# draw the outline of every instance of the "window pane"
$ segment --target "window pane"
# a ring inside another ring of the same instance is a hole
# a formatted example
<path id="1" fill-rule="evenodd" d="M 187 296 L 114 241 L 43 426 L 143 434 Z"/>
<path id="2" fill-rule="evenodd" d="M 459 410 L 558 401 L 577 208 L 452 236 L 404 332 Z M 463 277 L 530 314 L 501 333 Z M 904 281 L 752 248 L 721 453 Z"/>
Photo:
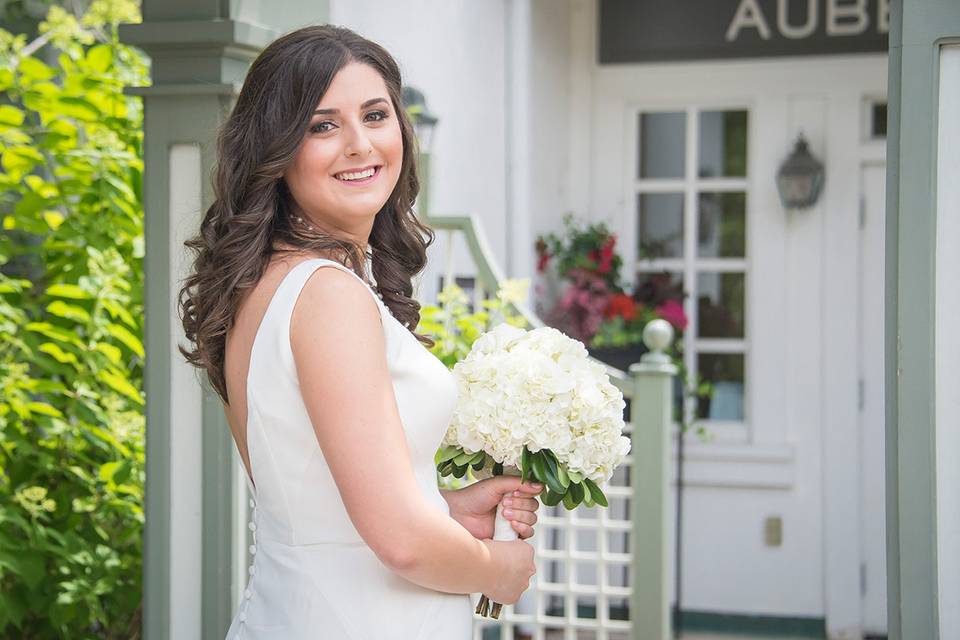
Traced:
<path id="1" fill-rule="evenodd" d="M 747 157 L 747 110 L 737 111 L 706 111 L 699 114 L 700 135 L 699 144 L 699 178 L 723 177 L 746 177 Z"/>
<path id="2" fill-rule="evenodd" d="M 710 382 L 713 388 L 711 398 L 698 398 L 697 419 L 742 421 L 744 417 L 743 410 L 744 380 L 744 354 L 715 354 L 699 353 L 697 359 L 698 373 L 702 382 Z"/>
<path id="3" fill-rule="evenodd" d="M 698 273 L 697 281 L 698 336 L 704 338 L 744 338 L 744 303 L 745 273 Z"/>
<path id="4" fill-rule="evenodd" d="M 682 257 L 683 253 L 684 219 L 684 194 L 674 193 L 663 194 L 657 193 L 644 193 L 638 195 L 638 258 Z"/>
<path id="5" fill-rule="evenodd" d="M 698 256 L 704 258 L 723 257 L 740 258 L 745 257 L 746 230 L 745 223 L 746 194 L 742 192 L 705 192 L 698 195 L 698 228 L 697 232 Z"/>
<path id="6" fill-rule="evenodd" d="M 685 173 L 685 148 L 686 114 L 682 112 L 675 113 L 644 113 L 640 115 L 639 166 L 639 178 L 683 178 Z"/>
<path id="7" fill-rule="evenodd" d="M 633 294 L 635 300 L 646 307 L 654 310 L 670 301 L 677 303 L 682 307 L 684 296 L 683 274 L 679 272 L 663 272 L 658 273 L 644 272 L 637 272 L 636 283 Z"/>

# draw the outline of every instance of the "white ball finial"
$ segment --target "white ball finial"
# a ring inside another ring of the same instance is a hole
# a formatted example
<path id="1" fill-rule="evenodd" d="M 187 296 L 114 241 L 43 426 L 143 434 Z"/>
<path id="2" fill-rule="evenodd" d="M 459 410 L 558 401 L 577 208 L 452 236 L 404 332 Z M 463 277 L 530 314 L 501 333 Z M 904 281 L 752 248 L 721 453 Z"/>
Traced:
<path id="1" fill-rule="evenodd" d="M 646 324 L 643 330 L 643 341 L 652 353 L 662 353 L 672 344 L 674 336 L 674 331 L 672 325 L 664 319 L 655 319 Z"/>

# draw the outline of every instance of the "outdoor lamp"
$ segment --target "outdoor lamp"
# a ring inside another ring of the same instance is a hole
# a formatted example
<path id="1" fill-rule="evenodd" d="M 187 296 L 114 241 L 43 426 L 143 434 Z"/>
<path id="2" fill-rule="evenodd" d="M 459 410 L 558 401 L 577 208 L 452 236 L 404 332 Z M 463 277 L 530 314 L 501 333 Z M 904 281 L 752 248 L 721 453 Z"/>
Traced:
<path id="1" fill-rule="evenodd" d="M 810 153 L 807 142 L 802 133 L 797 138 L 793 151 L 782 164 L 777 174 L 777 185 L 781 201 L 786 209 L 804 209 L 814 206 L 820 194 L 824 179 L 824 165 Z"/>
<path id="2" fill-rule="evenodd" d="M 424 94 L 419 90 L 410 86 L 403 86 L 402 91 L 402 101 L 407 112 L 413 121 L 415 132 L 420 143 L 421 152 L 429 153 L 434 128 L 439 119 L 427 110 Z"/>

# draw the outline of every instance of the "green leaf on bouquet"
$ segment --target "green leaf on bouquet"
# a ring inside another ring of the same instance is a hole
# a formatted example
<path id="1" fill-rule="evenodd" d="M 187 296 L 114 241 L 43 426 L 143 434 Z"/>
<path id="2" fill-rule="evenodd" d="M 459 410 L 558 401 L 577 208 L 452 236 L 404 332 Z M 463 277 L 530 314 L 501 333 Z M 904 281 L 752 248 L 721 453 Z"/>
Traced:
<path id="1" fill-rule="evenodd" d="M 521 480 L 526 481 L 531 476 L 532 466 L 531 453 L 525 445 L 522 450 L 521 461 Z"/>
<path id="2" fill-rule="evenodd" d="M 546 471 L 546 465 L 541 456 L 541 452 L 531 453 L 530 462 L 533 473 L 533 478 L 542 483 L 547 484 L 546 479 L 547 474 Z"/>
<path id="3" fill-rule="evenodd" d="M 459 478 L 463 478 L 465 475 L 468 467 L 469 466 L 465 464 L 461 466 L 455 464 L 453 472 L 454 477 Z"/>
<path id="4" fill-rule="evenodd" d="M 559 482 L 565 489 L 569 486 L 570 482 L 569 476 L 557 457 L 555 453 L 550 450 L 544 450 L 549 470 L 553 472 L 556 476 Z"/>
<path id="5" fill-rule="evenodd" d="M 544 505 L 549 506 L 555 506 L 560 503 L 563 498 L 563 494 L 558 494 L 553 492 L 548 488 L 545 492 L 541 494 L 541 500 Z"/>
<path id="6" fill-rule="evenodd" d="M 464 452 L 453 458 L 455 463 L 459 466 L 465 466 L 470 464 L 477 453 L 470 453 Z"/>
<path id="7" fill-rule="evenodd" d="M 595 503 L 604 507 L 608 507 L 608 501 L 603 492 L 595 482 L 588 478 L 583 480 L 583 481 L 590 493 Z"/>
<path id="8" fill-rule="evenodd" d="M 566 470 L 562 464 L 558 463 L 557 468 L 558 474 L 558 478 L 561 484 L 566 487 L 570 486 L 571 480 Z"/>
<path id="9" fill-rule="evenodd" d="M 558 465 L 552 453 L 548 450 L 540 451 L 540 457 L 544 459 L 545 472 L 546 476 L 544 480 L 556 493 L 565 493 L 567 489 L 560 481 L 558 475 Z"/>
<path id="10" fill-rule="evenodd" d="M 595 507 L 596 505 L 595 501 L 593 500 L 592 495 L 589 489 L 584 486 L 583 504 L 589 508 Z"/>
<path id="11" fill-rule="evenodd" d="M 494 476 L 504 475 L 503 474 L 503 464 L 501 463 L 495 463 L 493 466 L 492 472 Z"/>
<path id="12" fill-rule="evenodd" d="M 572 493 L 569 491 L 563 495 L 563 501 L 564 507 L 568 510 L 572 510 L 576 508 L 578 503 L 573 499 Z"/>
<path id="13" fill-rule="evenodd" d="M 453 459 L 462 453 L 461 449 L 459 447 L 451 446 L 447 446 L 438 450 L 435 456 L 435 462 L 437 465 Z"/>
<path id="14" fill-rule="evenodd" d="M 579 472 L 571 471 L 567 471 L 568 475 L 572 483 L 573 482 L 582 482 L 583 478 Z"/>
<path id="15" fill-rule="evenodd" d="M 575 504 L 578 505 L 583 502 L 584 497 L 585 493 L 584 487 L 579 483 L 571 483 L 568 489 L 568 493 L 572 495 L 572 499 Z"/>
<path id="16" fill-rule="evenodd" d="M 483 468 L 486 464 L 486 455 L 484 452 L 480 452 L 477 457 L 475 457 L 471 465 L 474 470 L 478 471 Z"/>
<path id="17" fill-rule="evenodd" d="M 446 477 L 450 475 L 453 471 L 455 466 L 451 459 L 442 463 L 438 467 L 438 471 L 442 477 Z"/>

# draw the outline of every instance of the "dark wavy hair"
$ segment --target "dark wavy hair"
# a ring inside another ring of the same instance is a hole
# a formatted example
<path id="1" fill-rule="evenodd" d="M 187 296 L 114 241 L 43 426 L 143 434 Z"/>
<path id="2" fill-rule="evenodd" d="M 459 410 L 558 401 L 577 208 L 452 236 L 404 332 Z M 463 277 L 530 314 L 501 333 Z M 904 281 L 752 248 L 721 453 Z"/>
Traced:
<path id="1" fill-rule="evenodd" d="M 217 135 L 217 161 L 212 179 L 215 199 L 204 215 L 198 235 L 184 243 L 195 255 L 192 272 L 185 280 L 178 298 L 181 322 L 192 348 L 178 347 L 188 362 L 206 371 L 209 381 L 224 403 L 228 403 L 224 371 L 226 337 L 245 292 L 257 284 L 273 254 L 286 250 L 276 247 L 277 242 L 311 254 L 333 255 L 366 281 L 366 260 L 369 256 L 378 291 L 394 316 L 426 346 L 435 344 L 428 336 L 417 334 L 420 305 L 413 297 L 412 277 L 425 268 L 427 247 L 434 241 L 434 231 L 417 219 L 412 208 L 420 187 L 416 169 L 416 137 L 401 100 L 401 75 L 397 63 L 385 49 L 346 28 L 324 25 L 305 27 L 282 36 L 265 48 L 251 65 L 235 105 Z M 351 61 L 366 64 L 376 70 L 384 80 L 400 126 L 403 145 L 402 165 L 396 186 L 376 217 L 368 241 L 369 254 L 353 241 L 293 223 L 299 209 L 282 177 L 303 141 L 313 113 L 336 73 Z"/>

